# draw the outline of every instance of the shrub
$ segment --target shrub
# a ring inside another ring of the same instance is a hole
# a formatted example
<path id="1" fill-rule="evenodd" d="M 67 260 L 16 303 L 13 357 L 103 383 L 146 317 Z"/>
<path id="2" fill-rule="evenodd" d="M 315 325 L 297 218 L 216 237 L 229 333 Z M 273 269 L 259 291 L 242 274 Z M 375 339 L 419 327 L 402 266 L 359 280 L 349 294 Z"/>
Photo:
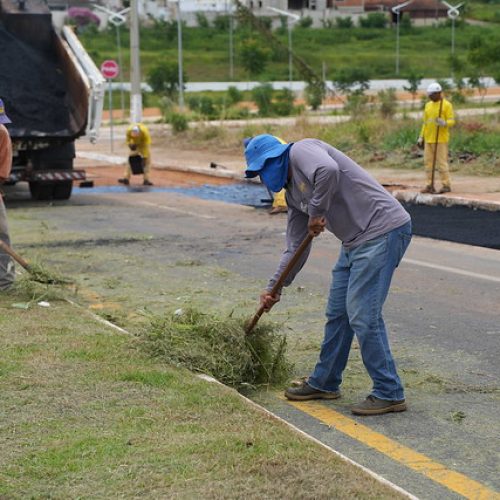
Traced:
<path id="1" fill-rule="evenodd" d="M 213 25 L 216 30 L 220 32 L 226 32 L 229 30 L 230 26 L 230 16 L 228 15 L 218 15 L 214 18 L 213 23 Z"/>
<path id="2" fill-rule="evenodd" d="M 252 90 L 252 97 L 257 106 L 259 110 L 259 115 L 264 116 L 269 116 L 272 111 L 272 102 L 274 91 L 271 84 L 267 83 L 268 84 L 262 84 Z"/>
<path id="3" fill-rule="evenodd" d="M 275 113 L 280 116 L 287 116 L 293 113 L 294 107 L 294 103 L 295 97 L 293 92 L 289 88 L 285 88 L 277 92 L 273 106 Z"/>
<path id="4" fill-rule="evenodd" d="M 227 92 L 227 97 L 229 105 L 234 105 L 242 101 L 243 99 L 243 93 L 234 86 L 229 86 Z"/>
<path id="5" fill-rule="evenodd" d="M 182 113 L 172 112 L 168 117 L 168 121 L 171 125 L 174 133 L 178 133 L 186 131 L 189 128 L 187 116 Z"/>
<path id="6" fill-rule="evenodd" d="M 204 13 L 200 12 L 196 12 L 196 20 L 198 27 L 202 28 L 206 28 L 205 29 L 210 27 L 210 25 L 206 15 Z"/>
<path id="7" fill-rule="evenodd" d="M 316 84 L 310 83 L 306 86 L 305 91 L 306 102 L 310 105 L 313 110 L 317 110 L 322 103 L 325 96 L 325 88 L 324 84 L 317 82 Z"/>
<path id="8" fill-rule="evenodd" d="M 396 112 L 397 108 L 397 102 L 395 89 L 390 88 L 388 89 L 379 91 L 377 95 L 380 103 L 380 112 L 383 118 L 390 118 L 394 116 Z"/>
<path id="9" fill-rule="evenodd" d="M 339 29 L 349 29 L 353 27 L 353 22 L 351 17 L 337 17 L 335 20 L 336 24 Z"/>
<path id="10" fill-rule="evenodd" d="M 297 24 L 300 28 L 307 28 L 311 27 L 313 23 L 313 19 L 309 16 L 303 16 L 305 17 L 301 17 Z"/>
<path id="11" fill-rule="evenodd" d="M 373 13 L 369 13 L 367 16 L 361 16 L 359 19 L 359 26 L 363 28 L 385 28 L 387 24 L 388 20 L 387 15 L 381 12 L 377 12 Z"/>

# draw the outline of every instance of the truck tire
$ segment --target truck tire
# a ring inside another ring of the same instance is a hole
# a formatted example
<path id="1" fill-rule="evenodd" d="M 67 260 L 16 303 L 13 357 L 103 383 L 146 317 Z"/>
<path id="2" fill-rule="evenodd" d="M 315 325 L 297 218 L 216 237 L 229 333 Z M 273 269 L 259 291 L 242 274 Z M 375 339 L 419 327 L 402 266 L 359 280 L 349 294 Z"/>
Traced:
<path id="1" fill-rule="evenodd" d="M 53 198 L 57 200 L 66 200 L 70 198 L 72 193 L 73 181 L 64 181 L 54 184 L 53 191 Z"/>
<path id="2" fill-rule="evenodd" d="M 49 200 L 53 198 L 54 184 L 53 182 L 30 181 L 29 184 L 30 193 L 33 200 Z"/>

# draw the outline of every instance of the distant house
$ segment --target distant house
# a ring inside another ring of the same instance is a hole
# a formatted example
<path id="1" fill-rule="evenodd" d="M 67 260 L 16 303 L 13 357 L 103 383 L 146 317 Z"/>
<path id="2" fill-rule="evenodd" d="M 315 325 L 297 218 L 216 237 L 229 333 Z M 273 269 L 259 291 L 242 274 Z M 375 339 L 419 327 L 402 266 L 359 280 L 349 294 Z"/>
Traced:
<path id="1" fill-rule="evenodd" d="M 446 18 L 448 8 L 438 0 L 415 0 L 400 10 L 401 14 L 408 13 L 411 19 L 429 19 Z M 392 21 L 396 23 L 396 14 L 393 13 L 391 9 L 399 4 L 403 3 L 403 0 L 365 0 L 364 5 L 365 12 L 382 11 L 386 11 L 392 13 Z"/>
<path id="2" fill-rule="evenodd" d="M 360 14 L 372 12 L 387 12 L 389 16 L 393 16 L 392 21 L 396 21 L 395 14 L 391 12 L 392 7 L 401 4 L 405 0 L 242 0 L 244 4 L 254 11 L 254 13 L 263 15 L 269 5 L 270 6 L 293 12 L 299 11 L 304 16 L 311 15 L 309 16 L 316 17 L 320 14 L 322 18 L 334 17 L 343 15 Z M 415 0 L 401 10 L 402 13 L 409 13 L 413 20 L 446 18 L 448 8 L 439 0 Z"/>

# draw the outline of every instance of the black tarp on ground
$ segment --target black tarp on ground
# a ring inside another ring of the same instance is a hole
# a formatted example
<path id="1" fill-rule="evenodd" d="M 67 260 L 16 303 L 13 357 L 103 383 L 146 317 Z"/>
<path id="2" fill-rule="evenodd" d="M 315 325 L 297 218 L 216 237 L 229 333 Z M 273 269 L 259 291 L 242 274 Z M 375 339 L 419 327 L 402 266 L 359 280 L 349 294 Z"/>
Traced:
<path id="1" fill-rule="evenodd" d="M 4 101 L 6 112 L 12 122 L 8 127 L 12 137 L 36 137 L 48 134 L 52 136 L 64 136 L 69 135 L 69 111 L 65 103 L 66 91 L 66 83 L 64 74 L 58 65 L 55 51 L 48 47 L 33 47 L 19 40 L 6 30 L 0 22 L 0 96 Z"/>

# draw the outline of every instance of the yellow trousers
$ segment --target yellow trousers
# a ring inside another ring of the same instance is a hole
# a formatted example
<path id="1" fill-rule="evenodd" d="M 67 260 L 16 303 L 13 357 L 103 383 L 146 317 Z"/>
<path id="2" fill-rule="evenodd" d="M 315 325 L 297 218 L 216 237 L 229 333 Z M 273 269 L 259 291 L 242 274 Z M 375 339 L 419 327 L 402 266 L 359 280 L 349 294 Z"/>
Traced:
<path id="1" fill-rule="evenodd" d="M 436 160 L 435 170 L 439 171 L 441 182 L 444 187 L 450 187 L 450 180 L 448 160 L 448 143 L 437 143 Z M 432 169 L 434 158 L 436 143 L 425 143 L 424 156 L 424 160 L 427 182 L 427 186 L 431 186 L 432 180 Z"/>
<path id="2" fill-rule="evenodd" d="M 146 157 L 148 158 L 144 158 L 144 162 L 143 177 L 145 181 L 149 181 L 150 179 L 149 178 L 151 161 L 150 157 Z M 126 179 L 130 179 L 132 173 L 131 170 L 130 166 L 127 162 L 127 166 L 124 173 L 124 178 Z"/>

